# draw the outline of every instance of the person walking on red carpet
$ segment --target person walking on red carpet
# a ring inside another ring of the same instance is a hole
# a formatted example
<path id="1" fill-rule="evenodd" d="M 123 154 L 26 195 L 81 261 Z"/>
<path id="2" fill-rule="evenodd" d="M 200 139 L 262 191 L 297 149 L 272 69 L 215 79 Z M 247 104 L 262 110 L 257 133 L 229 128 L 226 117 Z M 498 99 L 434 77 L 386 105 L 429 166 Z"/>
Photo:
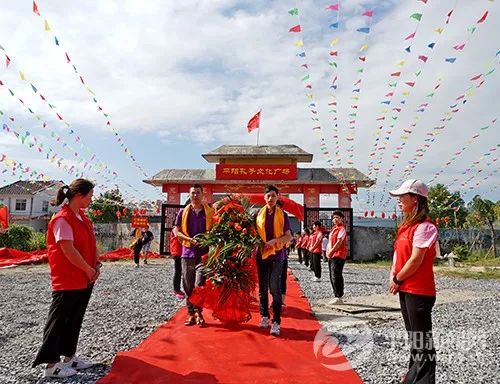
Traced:
<path id="1" fill-rule="evenodd" d="M 181 266 L 182 264 L 182 282 L 184 291 L 187 297 L 186 301 L 188 313 L 188 317 L 185 322 L 186 327 L 196 324 L 202 326 L 206 324 L 202 314 L 202 307 L 194 306 L 189 299 L 195 287 L 203 286 L 205 280 L 203 273 L 203 265 L 201 257 L 208 252 L 208 249 L 204 249 L 197 246 L 196 235 L 210 231 L 212 227 L 214 211 L 208 204 L 203 203 L 203 190 L 202 186 L 198 184 L 194 184 L 189 190 L 190 203 L 177 214 L 173 231 L 175 235 L 182 245 Z"/>
<path id="2" fill-rule="evenodd" d="M 56 198 L 50 203 L 54 206 L 58 206 L 67 200 L 59 212 L 55 214 L 49 223 L 47 235 L 47 248 L 51 278 L 52 294 L 52 300 L 47 321 L 44 329 L 42 345 L 33 363 L 33 367 L 46 363 L 45 376 L 58 378 L 74 376 L 77 370 L 89 368 L 92 364 L 75 355 L 81 327 L 94 284 L 100 274 L 100 268 L 101 264 L 98 260 L 96 242 L 92 223 L 87 217 L 84 212 L 91 202 L 94 185 L 91 181 L 84 179 L 76 179 L 69 186 L 65 185 L 58 190 Z M 61 356 L 65 357 L 61 363 Z"/>
<path id="3" fill-rule="evenodd" d="M 332 215 L 332 220 L 334 225 L 329 235 L 329 241 L 327 246 L 326 255 L 328 259 L 328 263 L 330 280 L 334 293 L 335 298 L 332 302 L 332 304 L 343 304 L 342 298 L 344 294 L 344 288 L 343 269 L 347 256 L 347 247 L 346 243 L 347 233 L 344 224 L 344 217 L 342 211 L 334 211 Z"/>
<path id="4" fill-rule="evenodd" d="M 270 333 L 276 336 L 280 335 L 280 331 L 282 304 L 281 279 L 282 279 L 283 264 L 286 257 L 286 252 L 285 245 L 291 240 L 291 229 L 288 216 L 277 204 L 279 192 L 278 188 L 274 185 L 270 185 L 265 188 L 264 198 L 266 205 L 259 210 L 256 220 L 257 231 L 262 240 L 265 244 L 263 250 L 258 249 L 257 254 L 257 264 L 259 287 L 259 306 L 261 318 L 260 328 L 268 328 L 270 324 L 270 318 L 268 296 L 270 290 L 273 300 L 272 304 L 273 316 Z"/>
<path id="5" fill-rule="evenodd" d="M 403 219 L 399 226 L 396 239 L 389 291 L 393 294 L 399 293 L 399 299 L 405 327 L 408 333 L 411 349 L 409 368 L 407 373 L 401 382 L 408 384 L 435 384 L 436 358 L 436 353 L 433 342 L 431 313 L 436 300 L 436 293 L 433 269 L 433 264 L 438 248 L 438 230 L 428 217 L 428 188 L 422 181 L 412 179 L 404 182 L 398 189 L 389 192 L 391 196 L 399 197 L 399 207 L 403 214 Z"/>

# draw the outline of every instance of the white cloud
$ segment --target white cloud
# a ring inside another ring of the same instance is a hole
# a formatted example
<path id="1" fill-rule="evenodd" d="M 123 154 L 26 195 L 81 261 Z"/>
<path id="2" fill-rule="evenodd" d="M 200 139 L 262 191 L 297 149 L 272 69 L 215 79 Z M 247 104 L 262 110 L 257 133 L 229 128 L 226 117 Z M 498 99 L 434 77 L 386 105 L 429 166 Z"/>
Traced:
<path id="1" fill-rule="evenodd" d="M 314 166 L 328 166 L 319 149 L 320 139 L 314 132 L 302 78 L 305 73 L 292 42 L 303 37 L 322 133 L 332 154 L 334 149 L 332 117 L 328 112 L 331 99 L 329 85 L 336 72 L 328 65 L 331 39 L 338 36 L 338 92 L 336 92 L 343 163 L 346 165 L 348 125 L 353 85 L 358 78 L 360 47 L 367 40 L 369 47 L 359 95 L 355 134 L 355 166 L 366 174 L 384 95 L 392 89 L 387 84 L 401 59 L 407 60 L 390 108 L 401 101 L 402 81 L 414 81 L 417 69 L 422 71 L 395 125 L 383 159 L 379 180 L 380 189 L 402 131 L 415 121 L 417 106 L 429 100 L 426 96 L 441 77 L 441 87 L 429 102 L 430 106 L 420 117 L 409 142 L 397 163 L 389 184 L 393 188 L 410 158 L 460 94 L 471 84 L 468 78 L 485 71 L 486 64 L 496 65 L 494 39 L 498 34 L 499 2 L 482 1 L 458 2 L 454 0 L 436 2 L 358 1 L 341 2 L 340 32 L 327 28 L 336 18 L 336 13 L 324 9 L 330 4 L 304 1 L 298 3 L 303 31 L 300 35 L 287 32 L 298 21 L 286 12 L 296 3 L 260 1 L 133 1 L 67 2 L 60 0 L 39 3 L 40 13 L 47 18 L 63 49 L 58 49 L 43 28 L 43 19 L 31 13 L 31 1 L 1 1 L 0 41 L 12 59 L 11 67 L 3 70 L 0 79 L 69 143 L 74 139 L 56 118 L 54 113 L 18 76 L 21 69 L 73 127 L 87 147 L 91 149 L 126 181 L 149 196 L 153 193 L 139 181 L 144 178 L 123 153 L 89 95 L 64 59 L 65 49 L 91 89 L 96 92 L 100 104 L 111 116 L 111 121 L 141 165 L 150 173 L 169 167 L 206 166 L 199 154 L 224 143 L 255 144 L 255 132 L 247 135 L 245 125 L 249 118 L 262 106 L 261 144 L 294 143 L 315 154 Z M 453 118 L 423 158 L 414 175 L 427 181 L 480 127 L 495 119 L 499 104 L 495 96 L 499 90 L 498 74 L 494 72 Z M 439 180 L 447 184 L 487 149 L 498 142 L 498 129 L 491 129 L 465 151 L 461 160 L 454 163 Z M 0 87 L 1 110 L 16 117 L 16 124 L 29 128 L 35 134 L 47 135 L 25 108 Z M 423 16 L 409 56 L 403 49 L 409 44 L 402 39 L 415 30 L 416 22 L 408 17 L 414 12 L 422 12 Z M 359 33 L 354 30 L 367 25 L 368 19 L 359 15 L 368 8 L 375 11 L 370 36 Z M 466 27 L 473 26 L 486 9 L 490 10 L 489 17 L 470 38 Z M 498 175 L 477 188 L 497 200 L 498 194 L 488 192 L 498 181 Z M 9 147 L 11 157 L 26 158 L 26 153 Z M 444 24 L 447 12 L 458 3 L 449 25 Z M 450 54 L 458 57 L 455 65 L 443 62 Z M 466 41 L 464 51 L 455 51 L 452 46 Z M 430 57 L 425 65 L 416 58 L 420 53 Z M 440 36 L 434 31 L 439 25 L 446 29 Z M 47 140 L 45 145 L 59 148 L 58 144 Z M 430 42 L 437 42 L 433 51 L 426 47 Z"/>

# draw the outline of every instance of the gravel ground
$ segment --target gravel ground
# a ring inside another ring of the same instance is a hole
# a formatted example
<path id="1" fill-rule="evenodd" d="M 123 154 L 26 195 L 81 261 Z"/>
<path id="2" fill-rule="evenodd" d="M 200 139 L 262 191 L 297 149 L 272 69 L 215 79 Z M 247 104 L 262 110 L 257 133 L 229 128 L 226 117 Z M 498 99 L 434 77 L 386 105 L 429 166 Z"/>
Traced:
<path id="1" fill-rule="evenodd" d="M 433 329 L 438 361 L 437 368 L 437 383 L 500 383 L 500 338 L 498 332 L 500 321 L 500 282 L 492 280 L 480 280 L 444 277 L 437 276 L 437 290 L 454 288 L 466 291 L 476 291 L 489 297 L 476 300 L 436 305 L 433 310 Z M 409 349 L 406 343 L 406 334 L 401 316 L 397 320 L 385 321 L 369 320 L 363 325 L 359 326 L 357 331 L 369 335 L 362 340 L 370 339 L 362 348 L 356 348 L 349 344 L 349 337 L 337 337 L 344 352 L 365 383 L 375 384 L 397 383 L 408 363 Z M 345 303 L 352 297 L 386 293 L 389 268 L 369 268 L 362 266 L 347 264 L 344 269 L 345 289 Z M 320 300 L 334 297 L 329 279 L 327 264 L 323 263 L 322 282 L 312 282 L 313 274 L 304 266 L 295 261 L 290 261 L 289 265 L 292 269 L 314 310 Z M 349 329 L 347 333 L 351 336 L 360 336 Z"/>
<path id="2" fill-rule="evenodd" d="M 136 269 L 131 262 L 122 262 L 104 263 L 101 276 L 94 289 L 83 324 L 77 353 L 99 363 L 96 367 L 80 372 L 75 377 L 66 379 L 41 379 L 43 367 L 30 368 L 39 347 L 51 299 L 48 265 L 26 266 L 0 270 L 0 305 L 1 309 L 0 326 L 0 383 L 92 383 L 106 374 L 110 367 L 116 352 L 133 348 L 152 332 L 156 327 L 172 316 L 183 303 L 176 299 L 172 294 L 173 260 L 150 260 L 148 265 Z"/>
<path id="3" fill-rule="evenodd" d="M 105 263 L 100 280 L 94 290 L 83 325 L 78 350 L 79 354 L 99 363 L 96 367 L 80 372 L 77 377 L 61 380 L 41 379 L 42 367 L 29 368 L 40 344 L 50 299 L 50 293 L 48 269 L 47 265 L 29 266 L 0 270 L 1 311 L 0 324 L 0 383 L 94 383 L 108 371 L 116 352 L 133 348 L 152 332 L 156 327 L 172 316 L 182 304 L 172 294 L 172 260 L 152 260 L 150 265 L 135 269 L 130 262 Z M 500 282 L 493 281 L 437 277 L 438 289 L 455 288 L 493 293 L 487 298 L 475 301 L 437 305 L 433 312 L 433 321 L 438 351 L 438 383 L 500 383 L 500 339 L 498 335 L 500 308 Z M 369 332 L 371 344 L 369 350 L 349 350 L 348 340 L 339 339 L 344 351 L 366 383 L 395 383 L 406 366 L 408 353 L 402 319 L 385 322 L 371 320 L 360 329 Z M 346 302 L 350 297 L 386 293 L 387 269 L 362 267 L 348 264 L 344 270 L 346 285 Z M 323 278 L 321 282 L 312 282 L 312 273 L 292 259 L 289 264 L 313 307 L 317 305 L 318 300 L 333 297 L 325 263 L 323 266 Z"/>

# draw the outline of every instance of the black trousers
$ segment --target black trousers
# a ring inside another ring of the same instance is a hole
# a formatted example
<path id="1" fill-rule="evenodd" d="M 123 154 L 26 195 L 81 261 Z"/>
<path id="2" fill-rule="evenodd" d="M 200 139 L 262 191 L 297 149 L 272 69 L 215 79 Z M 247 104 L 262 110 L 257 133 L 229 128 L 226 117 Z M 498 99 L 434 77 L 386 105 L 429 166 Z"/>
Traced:
<path id="1" fill-rule="evenodd" d="M 317 252 L 319 253 L 311 253 L 311 269 L 314 273 L 315 277 L 320 278 L 321 278 L 321 262 L 322 256 L 321 252 Z"/>
<path id="2" fill-rule="evenodd" d="M 344 293 L 344 281 L 342 273 L 345 262 L 345 260 L 340 258 L 332 258 L 328 260 L 330 281 L 334 292 L 334 296 L 337 298 L 343 297 Z"/>
<path id="3" fill-rule="evenodd" d="M 412 294 L 410 293 L 400 292 L 399 295 L 402 315 L 409 338 L 411 351 L 409 365 L 409 370 L 404 381 L 407 384 L 435 384 L 436 359 L 436 353 L 433 342 L 432 331 L 432 322 L 431 315 L 432 309 L 435 303 L 435 297 Z"/>
<path id="4" fill-rule="evenodd" d="M 174 270 L 173 283 L 173 287 L 175 292 L 180 291 L 181 280 L 182 276 L 182 268 L 181 257 L 179 256 L 175 256 L 174 258 L 173 256 L 174 262 Z"/>
<path id="5" fill-rule="evenodd" d="M 59 291 L 52 292 L 52 302 L 50 306 L 47 322 L 44 329 L 42 345 L 33 363 L 33 367 L 43 363 L 53 364 L 59 362 L 61 356 L 71 357 L 75 354 L 76 350 L 82 323 L 93 288 L 93 284 L 88 288 L 79 290 Z"/>
<path id="6" fill-rule="evenodd" d="M 273 322 L 281 323 L 282 300 L 281 281 L 283 266 L 283 261 L 279 260 L 257 260 L 257 264 L 259 288 L 259 305 L 260 315 L 263 317 L 270 317 L 269 308 L 269 290 L 273 299 L 272 305 L 273 309 Z"/>
<path id="7" fill-rule="evenodd" d="M 135 245 L 133 249 L 134 261 L 135 264 L 139 264 L 139 260 L 142 247 L 142 244 L 138 245 Z"/>
<path id="8" fill-rule="evenodd" d="M 302 249 L 304 261 L 305 266 L 309 266 L 310 262 L 310 252 L 305 248 Z"/>
<path id="9" fill-rule="evenodd" d="M 302 264 L 303 260 L 303 252 L 302 248 L 297 248 L 298 258 L 299 263 Z"/>
<path id="10" fill-rule="evenodd" d="M 287 290 L 287 283 L 288 259 L 285 259 L 283 262 L 282 272 L 281 279 L 281 291 L 282 295 L 285 295 Z"/>

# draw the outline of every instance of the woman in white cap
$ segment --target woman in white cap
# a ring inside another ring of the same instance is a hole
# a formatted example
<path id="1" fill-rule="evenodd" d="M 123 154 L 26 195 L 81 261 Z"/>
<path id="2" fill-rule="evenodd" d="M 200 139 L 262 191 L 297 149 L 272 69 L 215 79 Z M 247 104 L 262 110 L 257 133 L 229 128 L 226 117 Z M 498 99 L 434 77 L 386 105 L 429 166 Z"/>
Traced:
<path id="1" fill-rule="evenodd" d="M 429 211 L 427 198 L 428 194 L 428 187 L 421 180 L 407 180 L 398 189 L 389 192 L 391 196 L 399 197 L 399 207 L 403 214 L 403 220 L 399 226 L 395 243 L 395 248 L 389 289 L 392 294 L 398 293 L 405 327 L 408 333 L 411 346 L 411 352 L 408 372 L 401 382 L 414 384 L 435 383 L 436 353 L 433 343 L 431 314 L 436 298 L 433 264 L 436 255 L 438 232 L 436 226 L 431 222 L 428 216 Z"/>

